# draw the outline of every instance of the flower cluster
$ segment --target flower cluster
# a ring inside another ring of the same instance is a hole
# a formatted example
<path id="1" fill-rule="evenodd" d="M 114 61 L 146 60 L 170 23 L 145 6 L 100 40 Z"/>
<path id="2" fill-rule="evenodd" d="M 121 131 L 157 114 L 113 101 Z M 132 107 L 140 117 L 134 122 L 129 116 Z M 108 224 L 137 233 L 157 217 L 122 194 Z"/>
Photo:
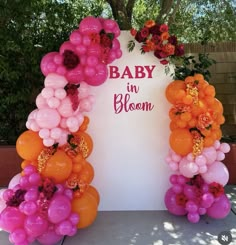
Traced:
<path id="1" fill-rule="evenodd" d="M 143 53 L 153 51 L 155 56 L 159 59 L 161 64 L 165 65 L 169 63 L 169 58 L 171 57 L 178 56 L 182 56 L 184 53 L 184 48 L 183 44 L 178 44 L 178 41 L 176 36 L 172 35 L 169 34 L 169 29 L 167 25 L 165 24 L 159 24 L 152 20 L 148 20 L 140 30 L 137 30 L 133 28 L 130 31 L 132 36 L 134 36 L 135 40 L 142 44 L 141 51 Z M 135 45 L 134 40 L 130 41 L 128 47 L 130 52 L 131 51 L 132 51 Z"/>

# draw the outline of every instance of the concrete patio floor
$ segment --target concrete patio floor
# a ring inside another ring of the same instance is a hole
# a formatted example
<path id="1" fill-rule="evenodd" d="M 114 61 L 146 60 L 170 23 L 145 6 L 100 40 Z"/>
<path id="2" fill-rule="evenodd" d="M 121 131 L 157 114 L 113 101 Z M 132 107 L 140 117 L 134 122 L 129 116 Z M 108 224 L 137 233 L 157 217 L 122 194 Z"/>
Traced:
<path id="1" fill-rule="evenodd" d="M 218 236 L 221 232 L 226 231 L 231 233 L 232 239 L 232 243 L 221 243 L 224 244 L 236 245 L 236 186 L 234 185 L 224 187 L 232 204 L 232 209 L 229 215 L 224 219 L 212 219 L 206 216 L 202 216 L 200 222 L 196 224 L 193 224 L 188 221 L 184 215 L 180 217 L 172 215 L 166 211 L 101 211 L 99 212 L 95 222 L 88 228 L 79 230 L 75 236 L 71 237 L 66 237 L 56 245 L 130 245 L 198 245 L 219 245 Z M 11 244 L 8 239 L 8 233 L 1 231 L 0 234 L 0 245 L 9 245 Z M 36 242 L 31 245 L 39 245 Z"/>

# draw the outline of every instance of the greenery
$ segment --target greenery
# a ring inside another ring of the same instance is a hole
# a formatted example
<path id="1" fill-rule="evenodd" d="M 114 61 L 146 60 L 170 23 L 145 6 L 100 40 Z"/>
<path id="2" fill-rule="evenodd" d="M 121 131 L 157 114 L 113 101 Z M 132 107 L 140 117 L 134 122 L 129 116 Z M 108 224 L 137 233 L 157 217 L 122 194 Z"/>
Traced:
<path id="1" fill-rule="evenodd" d="M 40 62 L 43 56 L 49 52 L 58 51 L 59 46 L 68 39 L 70 32 L 77 27 L 81 19 L 88 15 L 108 17 L 116 19 L 122 29 L 130 29 L 132 26 L 140 28 L 147 19 L 152 19 L 168 23 L 170 27 L 170 32 L 179 37 L 180 41 L 185 42 L 200 42 L 203 37 L 207 37 L 208 42 L 215 41 L 221 41 L 236 40 L 236 33 L 235 4 L 230 0 L 190 0 L 158 0 L 67 0 L 0 0 L 0 85 L 0 143 L 5 144 L 14 144 L 18 136 L 26 129 L 25 124 L 28 115 L 35 107 L 35 99 L 42 87 L 44 78 L 40 70 Z M 198 62 L 192 57 L 184 57 L 178 67 L 178 75 L 190 73 L 190 67 L 199 70 L 208 68 L 211 62 L 206 55 L 200 56 Z M 214 27 L 217 22 L 217 28 Z"/>

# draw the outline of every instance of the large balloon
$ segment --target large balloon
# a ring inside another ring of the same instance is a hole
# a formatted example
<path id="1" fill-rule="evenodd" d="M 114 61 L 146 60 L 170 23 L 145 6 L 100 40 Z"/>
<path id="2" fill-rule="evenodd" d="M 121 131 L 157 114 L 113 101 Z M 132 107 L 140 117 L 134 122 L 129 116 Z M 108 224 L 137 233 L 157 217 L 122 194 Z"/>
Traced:
<path id="1" fill-rule="evenodd" d="M 215 201 L 211 207 L 207 209 L 207 215 L 213 218 L 218 219 L 222 219 L 226 217 L 230 212 L 231 208 L 231 205 L 229 200 L 225 194 L 224 194 L 220 196 L 218 200 Z"/>
<path id="2" fill-rule="evenodd" d="M 97 202 L 92 195 L 86 192 L 80 197 L 75 197 L 72 201 L 72 211 L 78 214 L 80 218 L 78 225 L 78 228 L 84 228 L 88 226 L 93 223 L 97 215 Z"/>
<path id="3" fill-rule="evenodd" d="M 185 208 L 186 207 L 181 206 L 176 203 L 176 194 L 172 189 L 171 187 L 166 193 L 165 196 L 165 201 L 164 199 L 166 207 L 170 213 L 174 214 L 175 215 L 179 215 L 181 216 L 187 214 L 187 212 Z"/>
<path id="4" fill-rule="evenodd" d="M 214 162 L 213 164 L 209 165 L 207 172 L 202 174 L 202 176 L 206 183 L 211 184 L 209 183 L 216 182 L 224 186 L 228 183 L 229 177 L 229 173 L 227 167 L 221 162 Z"/>
<path id="5" fill-rule="evenodd" d="M 57 152 L 53 155 L 51 157 L 47 162 L 45 167 L 42 171 L 42 175 L 45 177 L 51 178 L 57 183 L 61 183 L 65 182 L 71 173 L 72 169 L 72 161 L 68 155 L 63 151 L 61 150 L 57 150 Z"/>
<path id="6" fill-rule="evenodd" d="M 34 132 L 30 130 L 26 130 L 28 131 L 23 132 L 18 138 L 16 142 L 16 150 L 20 157 L 27 160 L 37 160 L 38 156 L 44 147 L 42 139 L 39 137 L 38 133 Z"/>
<path id="7" fill-rule="evenodd" d="M 171 147 L 174 152 L 182 156 L 184 156 L 191 152 L 193 148 L 193 139 L 191 133 L 186 129 L 176 129 L 172 131 L 170 136 L 169 138 L 169 142 Z"/>

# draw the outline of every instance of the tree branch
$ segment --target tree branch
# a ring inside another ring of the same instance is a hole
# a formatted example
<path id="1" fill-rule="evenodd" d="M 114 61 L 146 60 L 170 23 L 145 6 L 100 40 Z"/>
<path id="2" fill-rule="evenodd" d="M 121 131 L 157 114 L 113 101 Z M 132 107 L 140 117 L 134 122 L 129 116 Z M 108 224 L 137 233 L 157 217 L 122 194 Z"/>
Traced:
<path id="1" fill-rule="evenodd" d="M 172 24 L 175 20 L 175 17 L 180 5 L 181 1 L 182 0 L 178 0 L 171 15 L 169 16 L 168 25 Z"/>

